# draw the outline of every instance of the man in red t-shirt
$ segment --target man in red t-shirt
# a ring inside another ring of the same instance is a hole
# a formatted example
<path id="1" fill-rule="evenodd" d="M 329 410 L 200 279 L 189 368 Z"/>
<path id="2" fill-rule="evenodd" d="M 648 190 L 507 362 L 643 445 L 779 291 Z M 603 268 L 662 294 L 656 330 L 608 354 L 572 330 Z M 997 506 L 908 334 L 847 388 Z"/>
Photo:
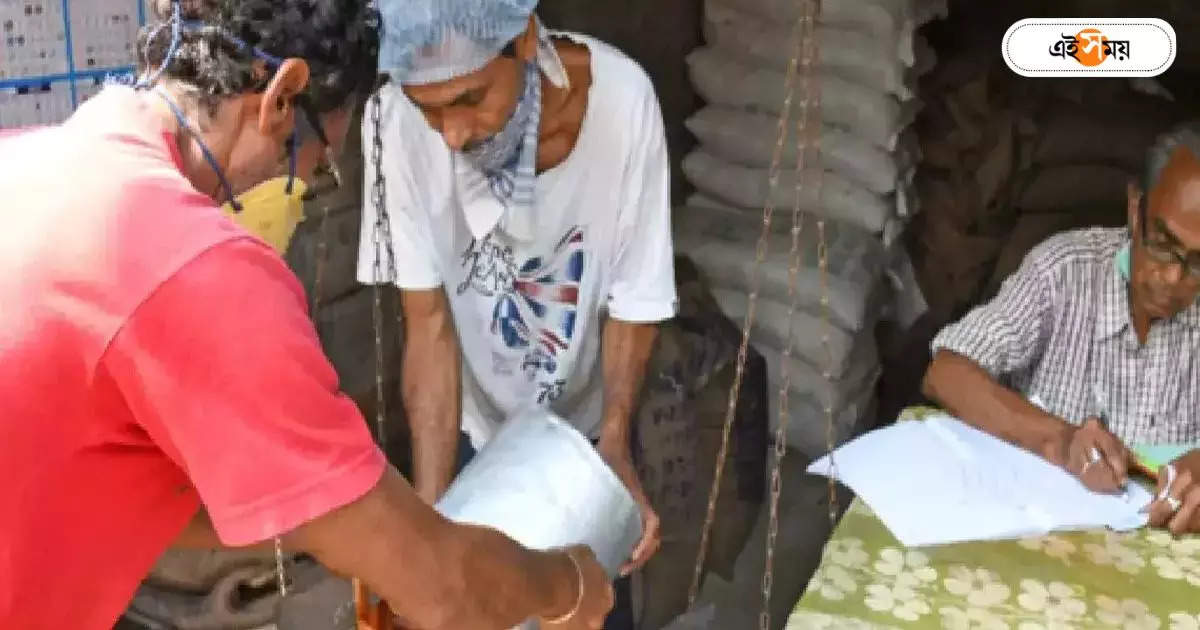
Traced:
<path id="1" fill-rule="evenodd" d="M 403 624 L 423 628 L 508 628 L 531 616 L 555 628 L 599 628 L 612 600 L 606 576 L 585 548 L 534 553 L 493 530 L 452 524 L 423 503 L 374 446 L 358 410 L 337 388 L 337 376 L 320 350 L 301 287 L 274 250 L 232 222 L 218 206 L 276 173 L 294 130 L 298 104 L 309 103 L 333 148 L 341 146 L 352 95 L 370 90 L 377 22 L 362 3 L 333 0 L 188 0 L 180 4 L 157 0 L 152 9 L 168 20 L 139 37 L 145 89 L 109 86 L 62 125 L 0 137 L 0 364 L 0 456 L 4 477 L 0 516 L 0 629 L 110 629 L 156 558 L 172 543 L 250 545 L 281 537 L 287 547 L 311 553 L 335 572 L 356 576 L 388 600 Z"/>

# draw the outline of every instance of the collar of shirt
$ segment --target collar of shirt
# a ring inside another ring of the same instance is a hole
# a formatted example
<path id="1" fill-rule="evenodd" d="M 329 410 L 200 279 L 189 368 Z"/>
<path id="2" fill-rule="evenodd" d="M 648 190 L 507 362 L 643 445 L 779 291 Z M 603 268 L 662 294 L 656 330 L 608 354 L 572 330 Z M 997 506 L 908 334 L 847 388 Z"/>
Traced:
<path id="1" fill-rule="evenodd" d="M 1130 329 L 1131 321 L 1129 307 L 1129 292 L 1128 283 L 1121 277 L 1115 259 L 1113 264 L 1104 265 L 1102 272 L 1104 276 L 1101 283 L 1102 291 L 1099 296 L 1098 313 L 1094 334 L 1096 340 L 1107 340 Z M 1158 325 L 1173 325 L 1182 324 L 1200 330 L 1200 304 L 1194 304 L 1169 320 L 1158 322 Z"/>

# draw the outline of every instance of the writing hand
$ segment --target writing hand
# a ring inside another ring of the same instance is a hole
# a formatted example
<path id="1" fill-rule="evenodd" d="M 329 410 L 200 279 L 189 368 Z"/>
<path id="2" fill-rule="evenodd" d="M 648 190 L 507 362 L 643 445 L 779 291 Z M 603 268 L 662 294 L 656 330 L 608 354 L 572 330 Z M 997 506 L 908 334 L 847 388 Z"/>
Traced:
<path id="1" fill-rule="evenodd" d="M 1166 466 L 1160 471 L 1156 498 L 1148 507 L 1151 526 L 1165 528 L 1177 536 L 1186 533 L 1200 533 L 1200 449 L 1195 449 L 1183 455 Z"/>
<path id="2" fill-rule="evenodd" d="M 1067 443 L 1064 461 L 1066 469 L 1077 477 L 1091 491 L 1110 493 L 1117 492 L 1126 483 L 1131 455 L 1127 447 L 1101 423 L 1099 419 L 1094 417 L 1088 419 L 1081 425 L 1072 429 Z"/>

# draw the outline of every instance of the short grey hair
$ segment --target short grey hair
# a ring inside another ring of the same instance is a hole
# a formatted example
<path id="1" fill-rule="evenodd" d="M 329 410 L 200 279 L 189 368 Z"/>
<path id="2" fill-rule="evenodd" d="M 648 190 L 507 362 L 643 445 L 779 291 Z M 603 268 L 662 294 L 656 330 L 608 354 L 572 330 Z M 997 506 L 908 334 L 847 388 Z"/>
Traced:
<path id="1" fill-rule="evenodd" d="M 1153 187 L 1157 184 L 1163 171 L 1178 148 L 1183 147 L 1187 148 L 1196 159 L 1200 160 L 1200 121 L 1194 121 L 1181 124 L 1158 136 L 1153 145 L 1147 150 L 1142 183 L 1143 199 Z"/>

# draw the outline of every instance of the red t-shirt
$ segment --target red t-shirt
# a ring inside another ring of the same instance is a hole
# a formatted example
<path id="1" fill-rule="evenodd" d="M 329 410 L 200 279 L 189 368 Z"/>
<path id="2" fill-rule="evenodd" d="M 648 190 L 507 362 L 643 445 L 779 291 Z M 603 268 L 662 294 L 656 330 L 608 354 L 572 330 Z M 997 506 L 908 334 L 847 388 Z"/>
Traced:
<path id="1" fill-rule="evenodd" d="M 240 545 L 268 539 L 360 497 L 378 481 L 385 464 L 354 404 L 338 392 L 336 374 L 321 351 L 299 282 L 271 249 L 230 222 L 209 198 L 196 192 L 180 173 L 174 143 L 129 89 L 111 87 L 84 105 L 65 125 L 0 138 L 0 226 L 0 380 L 0 460 L 3 464 L 3 498 L 0 502 L 0 628 L 109 630 L 152 565 L 203 503 L 224 543 Z"/>

